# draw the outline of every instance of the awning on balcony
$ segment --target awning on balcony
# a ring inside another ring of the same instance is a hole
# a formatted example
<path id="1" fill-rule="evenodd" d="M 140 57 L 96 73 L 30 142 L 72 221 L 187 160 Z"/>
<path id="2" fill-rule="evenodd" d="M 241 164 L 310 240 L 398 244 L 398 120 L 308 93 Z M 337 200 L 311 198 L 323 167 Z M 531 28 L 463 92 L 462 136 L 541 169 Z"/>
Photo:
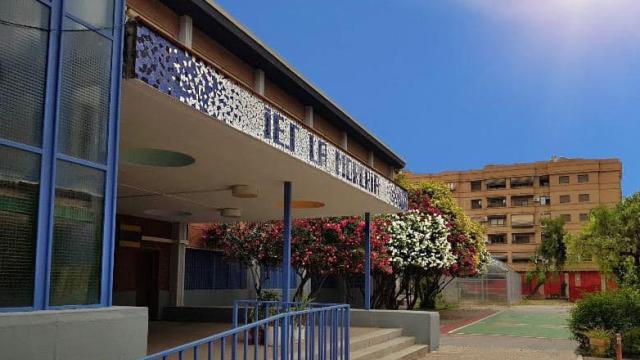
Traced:
<path id="1" fill-rule="evenodd" d="M 397 212 L 407 207 L 407 194 L 401 187 L 324 139 L 317 133 L 290 118 L 277 107 L 226 77 L 210 65 L 181 49 L 150 29 L 138 24 L 135 29 L 135 59 L 129 59 L 130 78 L 123 81 L 118 202 L 118 213 L 176 221 L 195 222 L 236 219 L 249 220 L 282 219 L 282 183 L 287 180 L 293 184 L 293 217 L 313 217 Z"/>

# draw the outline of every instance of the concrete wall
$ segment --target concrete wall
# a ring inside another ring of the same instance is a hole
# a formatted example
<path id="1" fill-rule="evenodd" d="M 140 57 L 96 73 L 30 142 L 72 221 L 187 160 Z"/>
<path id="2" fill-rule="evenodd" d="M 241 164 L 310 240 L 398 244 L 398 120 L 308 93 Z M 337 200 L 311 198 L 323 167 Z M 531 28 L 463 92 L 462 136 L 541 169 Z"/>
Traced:
<path id="1" fill-rule="evenodd" d="M 440 332 L 439 327 L 440 324 L 438 312 L 400 310 L 369 310 L 351 309 L 351 326 L 394 328 L 403 328 L 403 335 L 415 337 L 417 343 L 429 345 L 431 351 L 438 350 L 439 346 Z"/>
<path id="2" fill-rule="evenodd" d="M 148 322 L 147 309 L 138 307 L 111 307 L 109 308 L 8 313 L 0 313 L 0 357 L 4 360 L 82 360 L 90 359 L 113 360 L 132 360 L 146 355 Z"/>

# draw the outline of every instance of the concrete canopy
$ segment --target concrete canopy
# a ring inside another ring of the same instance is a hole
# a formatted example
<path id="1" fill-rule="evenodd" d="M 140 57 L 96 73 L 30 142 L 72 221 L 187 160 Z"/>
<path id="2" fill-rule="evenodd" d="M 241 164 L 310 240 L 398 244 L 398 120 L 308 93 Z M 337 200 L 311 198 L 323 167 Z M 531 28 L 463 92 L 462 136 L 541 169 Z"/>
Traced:
<path id="1" fill-rule="evenodd" d="M 318 208 L 298 208 L 293 210 L 293 218 L 356 215 L 365 213 L 398 213 L 398 208 L 357 187 L 235 129 L 161 92 L 139 80 L 129 79 L 123 81 L 120 135 L 120 160 L 118 178 L 118 213 L 170 221 L 195 222 L 248 220 L 273 220 L 282 218 L 283 181 L 291 181 L 293 185 L 293 200 L 320 202 L 325 205 Z M 181 153 L 196 160 L 191 164 L 184 166 L 150 166 L 128 163 L 129 154 L 140 149 L 155 149 Z M 232 196 L 231 189 L 233 185 L 249 185 L 258 189 L 258 196 L 254 198 L 240 198 Z M 221 216 L 221 209 L 240 209 L 240 216 L 233 218 Z"/>

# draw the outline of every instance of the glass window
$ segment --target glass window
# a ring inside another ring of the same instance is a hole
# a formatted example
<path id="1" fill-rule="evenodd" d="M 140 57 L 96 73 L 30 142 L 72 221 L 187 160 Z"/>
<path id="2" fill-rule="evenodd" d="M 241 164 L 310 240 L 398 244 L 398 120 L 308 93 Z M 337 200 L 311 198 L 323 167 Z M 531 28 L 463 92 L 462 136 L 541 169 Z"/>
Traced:
<path id="1" fill-rule="evenodd" d="M 562 219 L 563 219 L 565 223 L 571 222 L 572 219 L 571 214 L 562 214 L 560 215 Z"/>
<path id="2" fill-rule="evenodd" d="M 72 15 L 98 28 L 110 28 L 113 24 L 114 0 L 65 0 L 66 11 Z"/>
<path id="3" fill-rule="evenodd" d="M 579 202 L 589 202 L 590 200 L 590 194 L 586 193 L 587 194 L 579 194 Z"/>
<path id="4" fill-rule="evenodd" d="M 59 160 L 57 164 L 54 218 L 54 228 L 52 252 L 50 304 L 54 306 L 67 305 L 92 304 L 99 303 L 100 298 L 103 227 L 104 196 L 105 176 L 104 172 Z"/>
<path id="5" fill-rule="evenodd" d="M 482 200 L 480 199 L 475 199 L 471 200 L 471 208 L 474 209 L 481 209 L 482 207 Z"/>
<path id="6" fill-rule="evenodd" d="M 581 183 L 588 183 L 589 181 L 589 175 L 587 174 L 582 174 L 578 175 L 578 182 Z"/>
<path id="7" fill-rule="evenodd" d="M 491 198 L 487 198 L 488 205 L 487 205 L 489 208 L 506 207 L 506 197 L 493 197 Z"/>
<path id="8" fill-rule="evenodd" d="M 506 179 L 490 179 L 492 180 L 488 180 L 485 182 L 487 190 L 491 190 L 506 189 Z"/>
<path id="9" fill-rule="evenodd" d="M 534 235 L 535 234 L 523 233 L 520 233 L 516 234 L 512 234 L 512 243 L 517 244 L 526 244 L 531 243 L 531 240 Z"/>
<path id="10" fill-rule="evenodd" d="M 47 58 L 48 40 L 49 9 L 35 0 L 2 0 L 0 4 L 0 14 L 7 23 L 0 23 L 0 137 L 14 141 L 40 147 L 42 140 L 42 128 L 45 93 L 46 65 Z M 18 26 L 8 23 L 23 24 L 27 26 Z"/>
<path id="11" fill-rule="evenodd" d="M 569 184 L 570 180 L 569 176 L 559 176 L 559 184 Z"/>
<path id="12" fill-rule="evenodd" d="M 506 234 L 489 234 L 488 237 L 489 244 L 506 244 Z"/>
<path id="13" fill-rule="evenodd" d="M 107 128 L 109 116 L 111 48 L 111 41 L 92 31 L 68 31 L 63 34 L 62 67 L 60 101 L 59 134 L 59 151 L 71 156 L 99 163 L 105 163 L 107 151 Z M 67 20 L 64 28 L 80 30 L 84 29 Z"/>
<path id="14" fill-rule="evenodd" d="M 539 177 L 539 186 L 542 187 L 548 187 L 549 185 L 549 176 L 547 175 L 543 175 Z"/>
<path id="15" fill-rule="evenodd" d="M 560 203 L 569 203 L 570 201 L 570 195 L 560 195 L 559 200 Z"/>
<path id="16" fill-rule="evenodd" d="M 506 216 L 490 216 L 488 220 L 490 225 L 493 226 L 505 226 L 506 224 Z"/>
<path id="17" fill-rule="evenodd" d="M 589 217 L 588 219 L 588 214 L 586 213 L 581 213 L 580 212 L 579 217 L 580 222 L 584 222 L 588 221 Z"/>
<path id="18" fill-rule="evenodd" d="M 35 268 L 35 247 L 36 247 L 40 168 L 40 160 L 39 155 L 0 145 L 0 295 L 0 307 L 29 307 L 33 305 L 34 278 Z"/>
<path id="19" fill-rule="evenodd" d="M 471 191 L 481 191 L 482 189 L 482 181 L 471 181 Z"/>

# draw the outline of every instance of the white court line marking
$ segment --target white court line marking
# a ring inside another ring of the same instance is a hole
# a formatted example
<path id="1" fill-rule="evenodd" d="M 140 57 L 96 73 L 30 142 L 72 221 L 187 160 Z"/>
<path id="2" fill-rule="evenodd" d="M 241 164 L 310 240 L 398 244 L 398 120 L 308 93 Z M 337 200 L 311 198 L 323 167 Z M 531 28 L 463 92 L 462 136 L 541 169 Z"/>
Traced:
<path id="1" fill-rule="evenodd" d="M 495 316 L 505 311 L 506 310 L 502 310 L 495 313 L 473 322 L 462 326 L 447 332 L 447 334 L 451 334 L 466 327 L 473 325 L 491 317 Z"/>

